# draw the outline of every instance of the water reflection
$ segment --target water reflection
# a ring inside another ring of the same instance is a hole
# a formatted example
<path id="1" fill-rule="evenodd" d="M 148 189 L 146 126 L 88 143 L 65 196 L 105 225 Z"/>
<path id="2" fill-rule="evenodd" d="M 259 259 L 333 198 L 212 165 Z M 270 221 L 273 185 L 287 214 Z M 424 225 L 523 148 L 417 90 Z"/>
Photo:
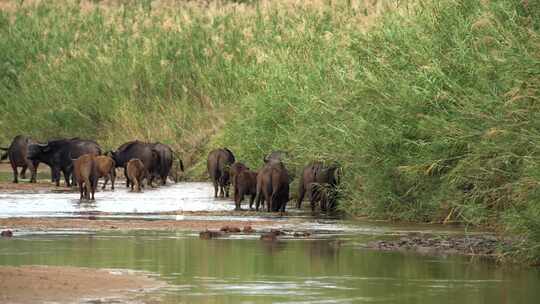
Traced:
<path id="1" fill-rule="evenodd" d="M 0 264 L 10 265 L 37 264 L 139 269 L 154 272 L 172 285 L 168 289 L 144 296 L 144 299 L 170 303 L 354 303 L 372 302 L 393 303 L 536 303 L 540 295 L 540 273 L 534 269 L 510 270 L 481 262 L 469 263 L 467 259 L 455 256 L 443 257 L 430 257 L 407 254 L 363 250 L 353 245 L 366 240 L 361 237 L 343 242 L 332 240 L 283 240 L 275 242 L 264 242 L 257 239 L 225 239 L 201 240 L 181 233 L 149 232 L 132 233 L 103 233 L 88 235 L 23 237 L 0 242 Z"/>

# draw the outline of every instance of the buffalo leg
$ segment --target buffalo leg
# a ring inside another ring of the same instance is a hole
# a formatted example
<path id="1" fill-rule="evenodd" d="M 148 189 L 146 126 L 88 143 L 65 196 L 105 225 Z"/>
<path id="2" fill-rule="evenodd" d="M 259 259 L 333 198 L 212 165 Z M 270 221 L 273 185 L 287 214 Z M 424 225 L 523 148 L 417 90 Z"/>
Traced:
<path id="1" fill-rule="evenodd" d="M 116 177 L 116 172 L 114 166 L 111 170 L 111 175 L 110 173 L 111 179 L 111 190 L 114 190 L 114 186 Z"/>
<path id="2" fill-rule="evenodd" d="M 52 168 L 51 171 L 53 177 L 53 181 L 54 181 L 57 187 L 61 186 L 60 185 L 60 178 L 61 174 L 60 173 L 60 169 L 56 168 Z"/>
<path id="3" fill-rule="evenodd" d="M 126 179 L 126 188 L 129 188 L 130 186 L 130 179 L 128 178 L 127 169 L 127 163 L 125 167 L 124 165 L 124 175 Z"/>
<path id="4" fill-rule="evenodd" d="M 225 197 L 227 197 L 228 199 L 229 195 L 230 185 L 224 185 L 225 193 Z"/>
<path id="5" fill-rule="evenodd" d="M 301 180 L 301 184 L 299 186 L 299 195 L 297 205 L 297 209 L 300 209 L 301 207 L 302 202 L 306 192 Z"/>
<path id="6" fill-rule="evenodd" d="M 251 194 L 250 197 L 249 209 L 252 210 L 252 208 L 254 201 L 256 197 L 256 195 L 255 194 Z"/>
<path id="7" fill-rule="evenodd" d="M 36 183 L 37 181 L 37 171 L 39 164 L 39 162 L 32 162 L 31 171 L 31 177 L 30 182 L 32 183 Z"/>
<path id="8" fill-rule="evenodd" d="M 104 182 L 101 189 L 104 190 L 105 190 L 106 186 L 107 183 L 109 179 L 109 175 L 106 175 L 104 178 Z"/>
<path id="9" fill-rule="evenodd" d="M 131 182 L 134 184 L 135 184 L 135 191 L 137 192 L 141 192 L 141 188 L 140 184 L 139 179 L 135 179 Z M 132 186 L 133 188 L 133 185 Z"/>
<path id="10" fill-rule="evenodd" d="M 68 170 L 66 169 L 62 169 L 62 173 L 64 174 L 65 183 L 66 187 L 70 187 L 71 186 L 70 181 L 70 174 Z M 58 178 L 57 185 L 58 187 L 59 185 L 59 180 Z"/>
<path id="11" fill-rule="evenodd" d="M 91 185 L 91 200 L 95 200 L 95 192 L 97 188 L 98 183 L 98 179 L 99 178 L 95 177 L 90 181 Z"/>
<path id="12" fill-rule="evenodd" d="M 28 167 L 26 164 L 22 166 L 22 169 L 20 173 L 20 178 L 22 179 L 26 179 L 26 171 Z"/>
<path id="13" fill-rule="evenodd" d="M 264 198 L 266 202 L 267 206 L 267 212 L 271 212 L 271 208 L 273 208 L 274 203 L 272 199 L 272 194 L 268 193 L 268 191 L 263 191 L 264 195 Z"/>
<path id="14" fill-rule="evenodd" d="M 217 181 L 213 181 L 214 191 L 214 197 L 217 198 L 218 196 L 218 185 Z"/>
<path id="15" fill-rule="evenodd" d="M 59 186 L 59 178 L 60 180 L 59 174 L 60 174 L 56 167 L 51 167 L 51 182 L 53 183 L 57 183 L 56 186 Z M 57 182 L 58 180 L 58 184 Z"/>
<path id="16" fill-rule="evenodd" d="M 82 183 L 79 183 L 80 199 L 81 200 L 83 199 L 85 190 Z"/>
<path id="17" fill-rule="evenodd" d="M 235 210 L 237 211 L 241 210 L 241 203 L 244 195 L 243 191 L 238 191 L 240 192 L 235 195 L 235 206 L 236 206 Z"/>
<path id="18" fill-rule="evenodd" d="M 18 175 L 17 164 L 16 166 L 15 162 L 11 161 L 10 163 L 12 168 L 14 177 L 13 182 L 14 183 L 18 183 Z"/>

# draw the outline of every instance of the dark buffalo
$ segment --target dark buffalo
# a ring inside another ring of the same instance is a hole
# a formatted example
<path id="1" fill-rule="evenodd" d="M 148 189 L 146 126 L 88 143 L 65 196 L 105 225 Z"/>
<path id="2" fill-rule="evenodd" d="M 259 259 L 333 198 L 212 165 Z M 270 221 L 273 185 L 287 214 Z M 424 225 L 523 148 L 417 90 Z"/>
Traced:
<path id="1" fill-rule="evenodd" d="M 143 183 L 144 179 L 148 179 L 149 173 L 145 167 L 142 161 L 136 158 L 135 158 L 128 161 L 126 165 L 126 179 L 131 182 L 131 191 L 141 192 L 141 188 L 145 187 Z"/>
<path id="2" fill-rule="evenodd" d="M 308 198 L 311 202 L 311 206 L 312 212 L 314 212 L 316 203 L 320 202 L 321 211 L 327 211 L 327 209 L 333 210 L 335 207 L 335 197 L 334 193 L 339 182 L 338 173 L 339 166 L 335 164 L 334 165 L 326 166 L 320 162 L 315 162 L 304 167 L 299 183 L 298 199 L 297 208 L 301 208 L 302 201 L 306 193 L 308 194 Z"/>
<path id="3" fill-rule="evenodd" d="M 268 211 L 281 211 L 282 214 L 285 211 L 286 205 L 289 199 L 289 174 L 287 169 L 283 163 L 279 161 L 270 161 L 265 164 L 263 168 L 259 171 L 257 176 L 256 197 L 256 208 L 258 211 L 261 201 L 266 201 Z"/>
<path id="4" fill-rule="evenodd" d="M 158 142 L 153 145 L 153 150 L 157 152 L 159 156 L 159 162 L 157 170 L 157 175 L 160 177 L 162 185 L 165 185 L 168 176 L 172 175 L 175 182 L 179 181 L 178 180 L 178 172 L 175 170 L 171 175 L 171 170 L 173 169 L 173 165 L 174 159 L 176 155 L 170 146 Z M 183 173 L 184 169 L 183 164 L 181 159 L 178 156 L 177 159 L 179 162 L 179 168 Z"/>
<path id="5" fill-rule="evenodd" d="M 234 188 L 235 179 L 236 175 L 245 170 L 249 170 L 249 168 L 244 164 L 240 162 L 235 162 L 230 166 L 229 173 L 230 179 L 232 183 L 232 184 Z"/>
<path id="6" fill-rule="evenodd" d="M 257 176 L 257 172 L 252 171 L 247 169 L 241 171 L 235 175 L 233 180 L 234 194 L 234 198 L 236 207 L 236 211 L 241 209 L 241 203 L 245 195 L 250 195 L 250 201 L 249 208 L 252 209 L 254 200 L 256 196 Z"/>
<path id="7" fill-rule="evenodd" d="M 213 150 L 209 153 L 207 163 L 207 167 L 208 173 L 213 183 L 215 191 L 215 198 L 218 194 L 218 186 L 219 188 L 221 197 L 229 197 L 230 174 L 229 171 L 231 165 L 235 162 L 235 158 L 233 154 L 229 149 L 225 148 L 222 148 Z"/>
<path id="8" fill-rule="evenodd" d="M 29 145 L 28 158 L 34 161 L 39 161 L 45 163 L 51 167 L 52 175 L 58 187 L 60 183 L 60 171 L 64 174 L 64 178 L 67 186 L 71 185 L 69 180 L 72 173 L 73 167 L 72 159 L 78 158 L 85 154 L 101 155 L 101 148 L 96 142 L 89 140 L 84 140 L 77 138 L 73 138 L 71 139 L 61 139 L 48 141 L 48 144 L 33 144 Z"/>
<path id="9" fill-rule="evenodd" d="M 122 145 L 115 151 L 111 151 L 111 156 L 115 162 L 116 167 L 123 167 L 126 178 L 126 187 L 130 187 L 130 181 L 127 177 L 127 170 L 126 166 L 128 161 L 135 158 L 140 160 L 144 165 L 150 176 L 148 182 L 151 187 L 153 180 L 156 175 L 159 175 L 160 161 L 160 156 L 158 152 L 154 150 L 154 144 L 136 140 L 134 141 L 128 142 Z"/>
<path id="10" fill-rule="evenodd" d="M 39 162 L 38 160 L 30 160 L 27 158 L 28 154 L 28 147 L 30 144 L 34 144 L 38 143 L 29 138 L 22 135 L 17 135 L 12 141 L 11 145 L 7 148 L 0 148 L 0 149 L 8 151 L 0 157 L 2 161 L 9 157 L 9 159 L 13 172 L 14 177 L 13 182 L 18 184 L 18 175 L 17 168 L 22 167 L 20 174 L 20 178 L 25 178 L 27 168 L 31 169 L 30 170 L 31 174 L 30 182 L 35 184 L 36 180 L 36 175 Z"/>
<path id="11" fill-rule="evenodd" d="M 98 181 L 99 175 L 96 159 L 96 155 L 92 154 L 85 154 L 72 160 L 73 164 L 73 174 L 78 182 L 81 200 L 84 198 L 94 200 L 94 196 Z"/>
<path id="12" fill-rule="evenodd" d="M 176 183 L 180 180 L 181 176 L 180 172 L 184 172 L 184 166 L 182 161 L 180 157 L 175 153 L 175 158 L 176 162 L 173 162 L 173 166 L 169 173 L 169 177 Z"/>
<path id="13" fill-rule="evenodd" d="M 114 187 L 116 175 L 115 168 L 116 168 L 114 160 L 111 157 L 103 155 L 99 155 L 101 156 L 96 156 L 95 160 L 97 165 L 98 172 L 99 178 L 100 178 L 104 177 L 105 179 L 102 188 L 102 190 L 104 190 L 109 179 L 111 180 L 111 190 L 114 190 Z"/>

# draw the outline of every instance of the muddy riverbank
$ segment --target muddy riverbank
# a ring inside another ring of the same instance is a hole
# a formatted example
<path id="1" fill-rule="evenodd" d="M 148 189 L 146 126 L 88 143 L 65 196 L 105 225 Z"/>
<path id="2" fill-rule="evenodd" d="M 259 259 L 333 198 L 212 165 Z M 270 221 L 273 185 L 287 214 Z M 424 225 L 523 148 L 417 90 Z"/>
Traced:
<path id="1" fill-rule="evenodd" d="M 56 303 L 78 303 L 82 302 L 95 303 L 102 303 L 102 300 L 117 303 L 123 299 L 130 299 L 135 294 L 165 286 L 166 284 L 143 274 L 125 270 L 94 269 L 79 267 L 37 266 L 22 266 L 18 267 L 0 266 L 0 302 L 14 304 L 43 303 L 47 302 Z"/>
<path id="2" fill-rule="evenodd" d="M 363 247 L 371 249 L 386 251 L 402 251 L 415 252 L 420 254 L 435 255 L 444 255 L 455 254 L 471 256 L 480 256 L 494 258 L 502 255 L 512 248 L 514 241 L 487 234 L 482 235 L 478 234 L 470 235 L 448 235 L 442 234 L 438 235 L 415 233 L 411 233 L 396 239 L 378 240 L 368 242 Z"/>
<path id="3" fill-rule="evenodd" d="M 59 229 L 78 229 L 102 231 L 105 230 L 119 230 L 124 231 L 133 230 L 196 231 L 208 229 L 219 229 L 225 226 L 232 226 L 243 227 L 248 225 L 258 229 L 274 227 L 276 223 L 270 220 L 245 221 L 229 220 L 154 220 L 132 219 L 128 220 L 120 219 L 116 220 L 112 219 L 100 219 L 90 215 L 86 218 L 69 219 L 55 218 L 14 218 L 0 219 L 0 230 L 6 230 L 8 229 L 13 231 L 15 238 L 19 229 L 44 231 Z"/>

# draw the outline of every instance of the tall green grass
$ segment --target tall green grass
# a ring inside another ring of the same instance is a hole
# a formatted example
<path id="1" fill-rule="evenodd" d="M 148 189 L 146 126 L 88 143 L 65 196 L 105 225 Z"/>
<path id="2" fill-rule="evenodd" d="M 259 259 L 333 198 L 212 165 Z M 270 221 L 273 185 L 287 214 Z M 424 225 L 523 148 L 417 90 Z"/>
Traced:
<path id="1" fill-rule="evenodd" d="M 311 160 L 336 160 L 344 166 L 342 209 L 349 213 L 389 219 L 486 225 L 503 232 L 518 232 L 532 248 L 538 248 L 540 220 L 539 186 L 540 94 L 540 4 L 536 1 L 486 1 L 453 0 L 444 1 L 262 1 L 209 3 L 156 1 L 101 4 L 94 2 L 57 2 L 17 7 L 0 13 L 0 111 L 7 114 L 0 122 L 2 143 L 17 133 L 26 133 L 41 139 L 56 136 L 79 136 L 95 138 L 110 148 L 132 138 L 169 142 L 194 162 L 213 146 L 226 145 L 251 167 L 260 167 L 263 155 L 274 149 L 288 150 L 292 158 L 288 164 L 295 172 Z M 527 259 L 539 259 L 538 249 L 523 250 Z M 203 172 L 201 161 L 194 171 Z"/>

